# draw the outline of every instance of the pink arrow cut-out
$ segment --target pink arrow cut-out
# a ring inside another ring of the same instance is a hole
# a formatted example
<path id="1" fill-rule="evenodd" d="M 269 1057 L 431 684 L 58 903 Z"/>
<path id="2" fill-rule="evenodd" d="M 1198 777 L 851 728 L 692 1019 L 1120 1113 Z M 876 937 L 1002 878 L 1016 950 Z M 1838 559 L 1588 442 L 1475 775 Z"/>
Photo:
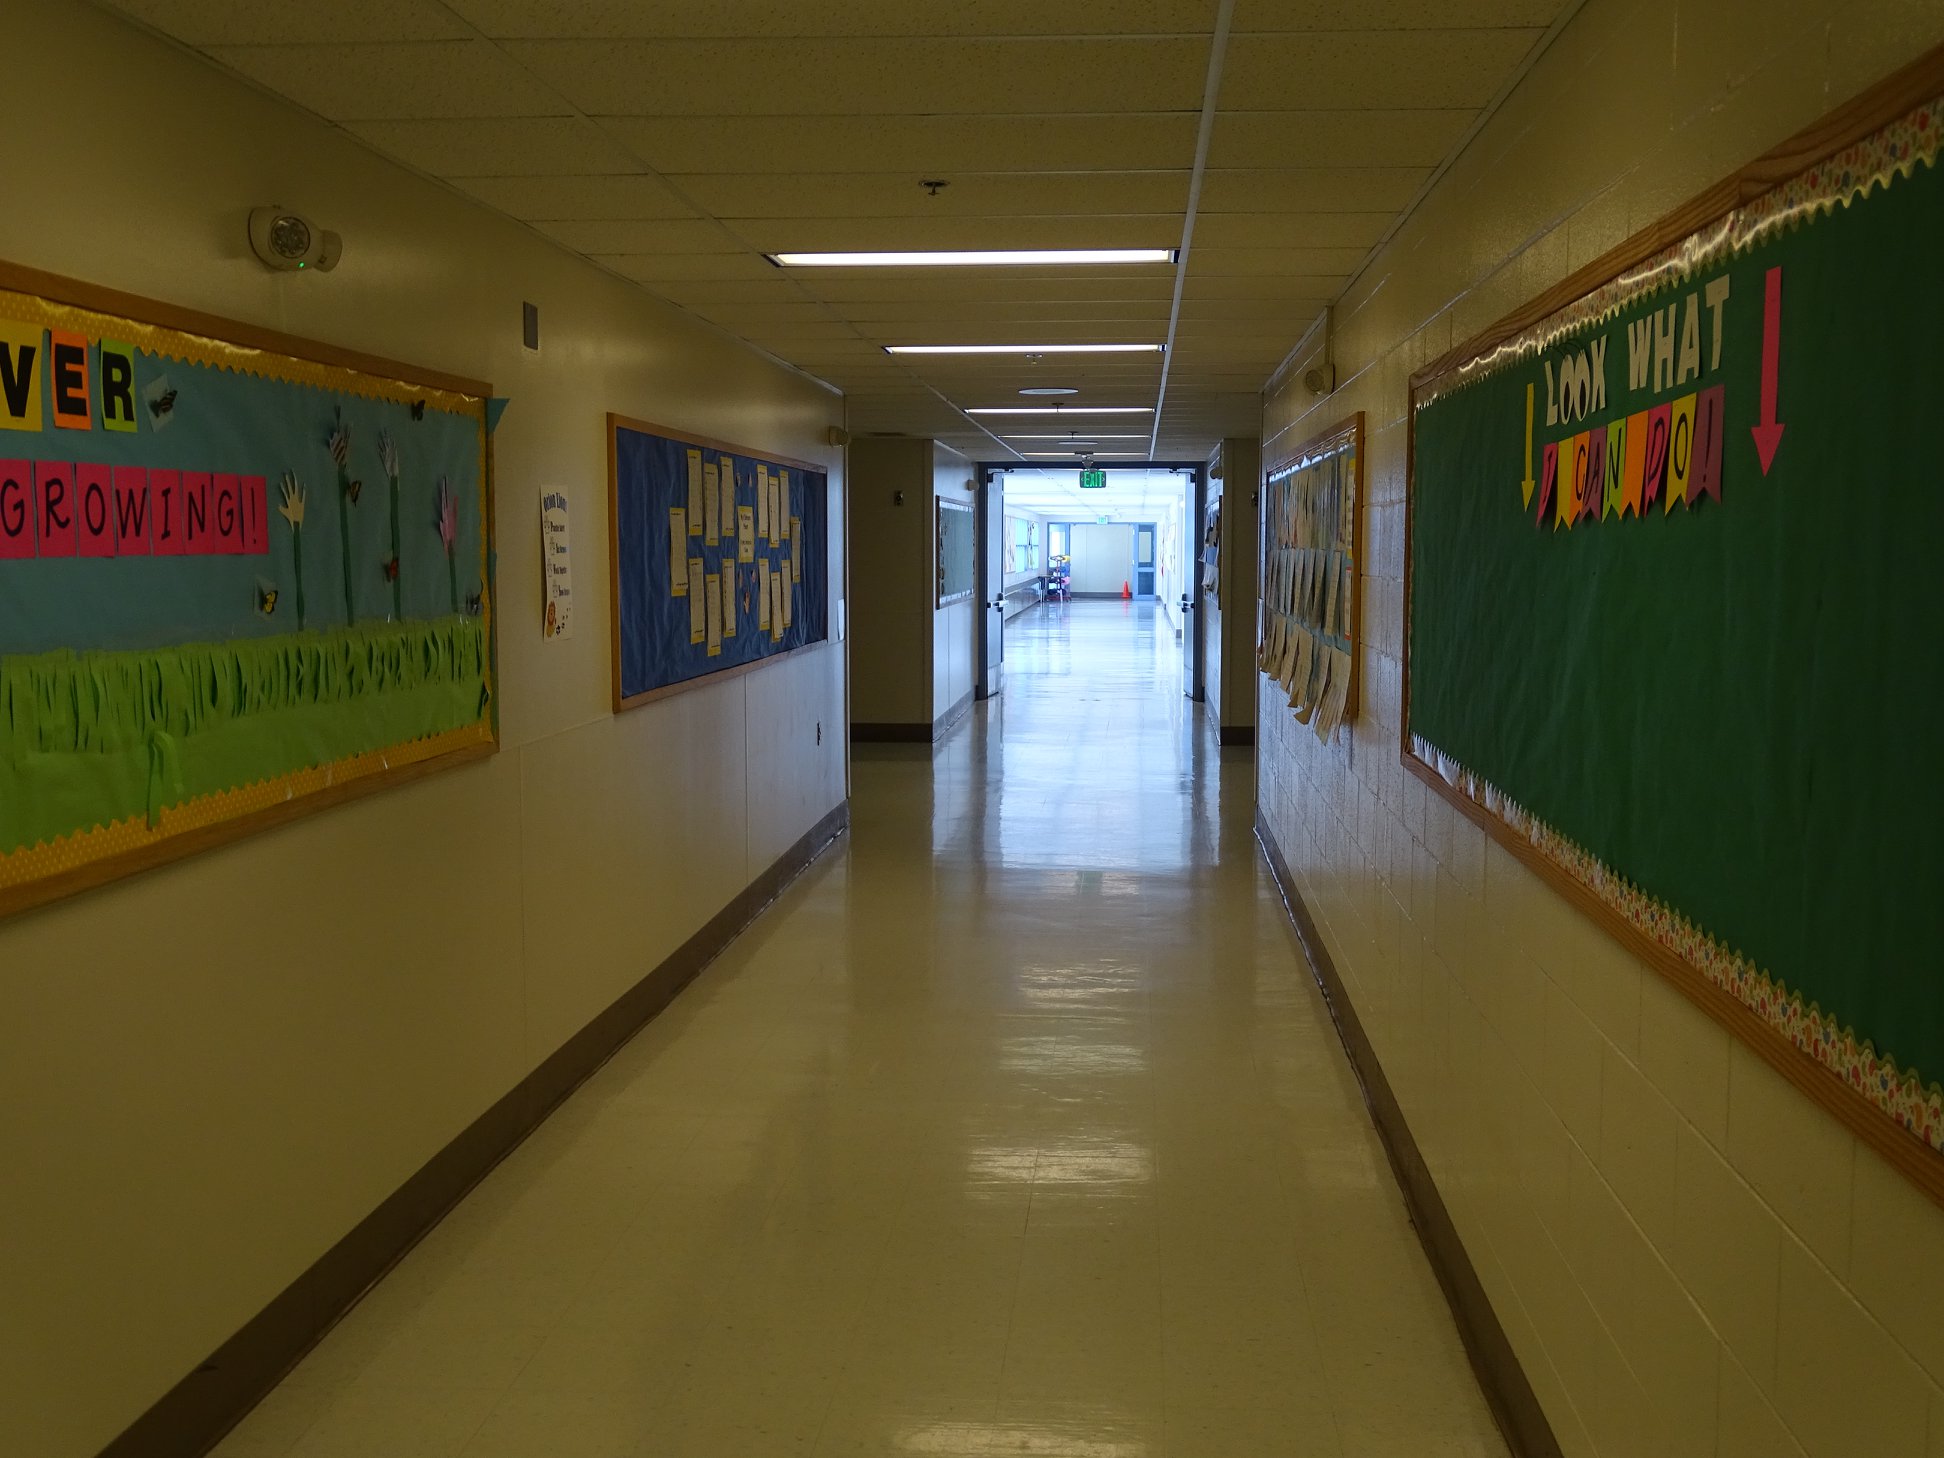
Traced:
<path id="1" fill-rule="evenodd" d="M 1751 428 L 1764 476 L 1768 474 L 1786 427 L 1776 419 L 1779 373 L 1780 327 L 1782 269 L 1775 265 L 1766 274 L 1760 422 Z"/>

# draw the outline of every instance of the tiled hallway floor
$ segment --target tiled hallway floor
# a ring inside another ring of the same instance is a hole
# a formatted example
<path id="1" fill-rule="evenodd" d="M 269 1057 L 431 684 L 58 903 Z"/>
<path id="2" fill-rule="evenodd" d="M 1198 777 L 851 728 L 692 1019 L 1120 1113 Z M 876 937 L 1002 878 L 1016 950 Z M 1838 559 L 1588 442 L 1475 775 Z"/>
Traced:
<path id="1" fill-rule="evenodd" d="M 1042 1458 L 1497 1458 L 1504 1453 L 1327 1018 L 1252 845 L 1249 752 L 1220 752 L 1182 697 L 1173 629 L 1138 604 L 1035 608 L 1010 634 L 1007 689 L 939 750 L 857 754 L 853 831 L 436 1230 L 218 1450 L 226 1458 L 763 1458 L 775 1454 L 925 1458 L 1010 1454 Z"/>

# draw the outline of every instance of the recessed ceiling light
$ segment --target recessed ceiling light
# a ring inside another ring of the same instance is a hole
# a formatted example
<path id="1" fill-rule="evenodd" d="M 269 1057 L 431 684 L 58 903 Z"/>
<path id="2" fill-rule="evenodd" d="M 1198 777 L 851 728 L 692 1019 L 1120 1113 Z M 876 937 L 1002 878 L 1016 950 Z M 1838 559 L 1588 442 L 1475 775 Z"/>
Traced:
<path id="1" fill-rule="evenodd" d="M 973 415 L 1054 415 L 1153 414 L 1153 407 L 1054 406 L 971 407 L 965 413 Z"/>
<path id="2" fill-rule="evenodd" d="M 1023 457 L 1031 459 L 1067 459 L 1074 453 L 1068 452 L 1039 452 L 1029 451 L 1020 453 Z M 1089 453 L 1098 456 L 1145 458 L 1147 453 L 1139 451 L 1099 451 Z"/>
<path id="3" fill-rule="evenodd" d="M 908 345 L 883 347 L 886 354 L 942 355 L 951 354 L 997 355 L 1087 354 L 1108 353 L 1162 353 L 1163 345 L 1153 343 L 1096 343 L 1084 344 L 995 345 L 991 344 L 959 345 Z"/>
<path id="4" fill-rule="evenodd" d="M 1117 264 L 1176 262 L 1176 249 L 1068 249 L 1064 250 L 992 250 L 784 253 L 766 255 L 772 263 L 782 267 L 906 267 Z"/>
<path id="5" fill-rule="evenodd" d="M 1007 432 L 1002 438 L 1010 440 L 1045 441 L 1069 442 L 1075 438 L 1067 434 L 1039 434 Z M 1089 432 L 1087 438 L 1096 441 L 1119 439 L 1125 440 L 1130 439 L 1140 440 L 1149 438 L 1145 433 L 1113 433 Z"/>
<path id="6" fill-rule="evenodd" d="M 1076 387 L 1054 387 L 1042 386 L 1021 388 L 1018 392 L 1021 396 L 1043 397 L 1060 396 L 1070 396 L 1079 393 Z"/>

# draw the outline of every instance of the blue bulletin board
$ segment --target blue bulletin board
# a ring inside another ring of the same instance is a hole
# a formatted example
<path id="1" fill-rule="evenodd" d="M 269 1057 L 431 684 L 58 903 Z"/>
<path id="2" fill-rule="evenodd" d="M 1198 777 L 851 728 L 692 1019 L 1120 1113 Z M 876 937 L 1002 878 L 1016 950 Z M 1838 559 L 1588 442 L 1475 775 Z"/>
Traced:
<path id="1" fill-rule="evenodd" d="M 613 696 L 617 712 L 720 674 L 740 672 L 824 640 L 828 635 L 827 477 L 822 468 L 609 415 L 610 511 L 614 613 Z"/>
<path id="2" fill-rule="evenodd" d="M 496 747 L 491 621 L 490 388 L 19 269 L 0 266 L 0 915 L 72 892 Z"/>

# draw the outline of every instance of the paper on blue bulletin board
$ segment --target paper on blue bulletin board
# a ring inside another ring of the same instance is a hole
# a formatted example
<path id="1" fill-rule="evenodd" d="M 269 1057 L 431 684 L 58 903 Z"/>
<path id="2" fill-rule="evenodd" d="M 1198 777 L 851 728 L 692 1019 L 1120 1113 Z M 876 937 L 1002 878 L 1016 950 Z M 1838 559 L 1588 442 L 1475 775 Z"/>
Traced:
<path id="1" fill-rule="evenodd" d="M 616 639 L 614 701 L 617 709 L 669 688 L 722 672 L 739 670 L 828 638 L 827 475 L 817 468 L 610 417 Z M 698 516 L 689 515 L 691 498 L 698 498 Z"/>
<path id="2" fill-rule="evenodd" d="M 34 275 L 36 291 L 0 289 L 0 906 L 5 913 L 162 860 L 227 833 L 381 782 L 410 766 L 494 745 L 487 386 L 398 377 L 402 368 L 307 358 L 302 345 L 208 319 L 197 333 L 89 307 L 89 287 Z"/>

